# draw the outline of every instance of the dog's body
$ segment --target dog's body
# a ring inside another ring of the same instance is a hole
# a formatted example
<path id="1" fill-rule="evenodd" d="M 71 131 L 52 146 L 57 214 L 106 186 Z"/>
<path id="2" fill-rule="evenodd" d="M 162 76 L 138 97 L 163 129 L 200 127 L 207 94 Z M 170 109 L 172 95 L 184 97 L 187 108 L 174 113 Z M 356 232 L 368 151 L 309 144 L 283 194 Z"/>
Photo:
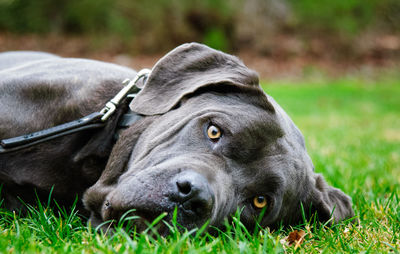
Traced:
<path id="1" fill-rule="evenodd" d="M 34 189 L 45 198 L 54 186 L 53 197 L 63 204 L 70 204 L 77 196 L 82 197 L 86 208 L 91 214 L 92 223 L 97 224 L 110 219 L 117 219 L 126 211 L 133 209 L 146 220 L 151 220 L 163 212 L 168 212 L 166 219 L 171 219 L 174 208 L 178 206 L 178 223 L 189 228 L 199 226 L 209 219 L 211 225 L 219 226 L 223 219 L 234 213 L 238 206 L 242 208 L 241 220 L 249 227 L 254 225 L 255 219 L 265 206 L 265 214 L 260 225 L 269 226 L 299 222 L 301 218 L 300 207 L 302 203 L 306 211 L 317 211 L 321 220 L 327 220 L 332 213 L 336 221 L 353 216 L 350 198 L 337 189 L 328 186 L 320 175 L 314 173 L 312 162 L 307 154 L 302 135 L 286 114 L 272 98 L 264 94 L 258 84 L 258 76 L 242 64 L 237 58 L 198 44 L 188 44 L 179 47 L 160 60 L 155 66 L 143 89 L 129 105 L 130 109 L 144 117 L 119 134 L 119 139 L 115 142 L 114 138 L 118 119 L 127 109 L 128 104 L 121 106 L 102 129 L 83 131 L 14 152 L 0 154 L 0 180 L 3 185 L 2 195 L 8 208 L 15 209 L 21 206 L 18 197 L 27 202 L 35 202 Z M 21 135 L 67 122 L 100 110 L 122 87 L 122 81 L 126 78 L 133 78 L 137 72 L 130 69 L 96 61 L 60 58 L 49 54 L 27 53 L 2 53 L 0 57 L 0 139 Z"/>
<path id="2" fill-rule="evenodd" d="M 21 135 L 44 129 L 70 121 L 100 110 L 122 87 L 123 79 L 135 76 L 135 71 L 115 65 L 81 59 L 66 59 L 47 54 L 28 52 L 12 52 L 0 54 L 0 106 L 0 139 Z M 20 197 L 26 202 L 35 202 L 36 197 L 32 187 L 45 197 L 54 185 L 53 196 L 61 202 L 71 203 L 76 198 L 76 194 L 82 195 L 85 190 L 96 182 L 105 167 L 112 146 L 113 126 L 104 129 L 84 131 L 37 145 L 15 152 L 0 154 L 0 177 L 3 184 L 2 196 L 5 200 L 6 206 L 13 210 L 22 205 L 16 197 Z M 107 125 L 113 125 L 112 121 Z"/>

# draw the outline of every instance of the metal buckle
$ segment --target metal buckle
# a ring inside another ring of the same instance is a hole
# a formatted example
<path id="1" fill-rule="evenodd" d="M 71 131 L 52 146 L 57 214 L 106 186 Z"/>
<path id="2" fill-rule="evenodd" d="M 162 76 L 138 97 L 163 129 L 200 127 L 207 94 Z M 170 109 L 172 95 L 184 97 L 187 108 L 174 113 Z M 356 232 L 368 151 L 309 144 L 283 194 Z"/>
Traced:
<path id="1" fill-rule="evenodd" d="M 151 73 L 151 69 L 142 69 L 142 70 L 138 72 L 133 80 L 131 80 L 127 79 L 122 82 L 125 83 L 123 84 L 128 83 L 115 97 L 108 102 L 106 104 L 104 108 L 99 112 L 103 114 L 103 116 L 101 117 L 101 121 L 106 121 L 115 111 L 117 107 L 124 98 L 128 96 L 129 93 L 136 84 L 141 78 L 146 77 Z"/>

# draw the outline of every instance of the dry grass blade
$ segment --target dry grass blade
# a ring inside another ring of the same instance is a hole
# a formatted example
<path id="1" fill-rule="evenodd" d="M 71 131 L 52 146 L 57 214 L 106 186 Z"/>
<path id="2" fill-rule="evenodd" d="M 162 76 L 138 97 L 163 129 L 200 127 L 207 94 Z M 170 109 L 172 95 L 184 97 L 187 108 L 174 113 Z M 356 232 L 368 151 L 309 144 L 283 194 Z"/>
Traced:
<path id="1" fill-rule="evenodd" d="M 306 234 L 304 230 L 295 230 L 291 232 L 290 232 L 286 239 L 285 239 L 289 246 L 295 244 L 295 247 L 293 248 L 297 249 L 304 241 L 304 238 Z"/>

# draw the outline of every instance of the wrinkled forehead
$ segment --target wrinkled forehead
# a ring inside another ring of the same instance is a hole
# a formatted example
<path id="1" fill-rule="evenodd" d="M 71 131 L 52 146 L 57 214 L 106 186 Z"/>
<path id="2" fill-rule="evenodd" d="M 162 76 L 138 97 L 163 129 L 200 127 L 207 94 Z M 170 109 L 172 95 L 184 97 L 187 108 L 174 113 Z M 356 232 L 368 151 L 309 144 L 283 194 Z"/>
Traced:
<path id="1" fill-rule="evenodd" d="M 226 93 L 227 92 L 222 93 L 218 91 L 209 91 L 207 92 L 197 94 L 187 99 L 187 101 L 182 104 L 182 111 L 185 111 L 184 115 L 196 114 L 201 115 L 205 115 L 213 119 L 228 128 L 233 132 L 239 132 L 244 129 L 249 129 L 263 131 L 267 129 L 279 129 L 275 111 L 265 95 L 262 91 L 251 91 L 253 92 L 238 91 Z"/>
<path id="2" fill-rule="evenodd" d="M 166 141 L 170 143 L 175 139 L 185 137 L 192 141 L 197 137 L 201 137 L 207 124 L 217 125 L 226 135 L 230 143 L 233 141 L 243 143 L 247 146 L 255 147 L 257 143 L 262 143 L 273 140 L 282 136 L 283 132 L 273 107 L 269 102 L 265 94 L 262 90 L 242 91 L 212 89 L 209 88 L 195 93 L 182 99 L 179 106 L 158 117 L 146 130 L 141 137 L 135 151 L 153 149 L 151 148 Z M 243 148 L 243 144 L 235 144 Z"/>

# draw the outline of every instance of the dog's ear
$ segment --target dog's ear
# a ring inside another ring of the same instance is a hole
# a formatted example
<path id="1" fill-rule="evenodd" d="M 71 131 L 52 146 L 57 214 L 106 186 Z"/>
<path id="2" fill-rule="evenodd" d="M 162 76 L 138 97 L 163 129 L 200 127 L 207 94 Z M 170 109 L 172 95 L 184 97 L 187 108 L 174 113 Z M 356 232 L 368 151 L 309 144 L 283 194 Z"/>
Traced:
<path id="1" fill-rule="evenodd" d="M 198 89 L 209 85 L 224 84 L 229 84 L 240 87 L 247 86 L 259 86 L 258 74 L 249 69 L 237 58 L 231 55 L 210 48 L 204 45 L 196 43 L 191 43 L 182 45 L 173 50 L 157 62 L 147 80 L 143 89 L 135 98 L 130 105 L 132 111 L 145 115 L 151 115 L 162 114 L 168 111 L 178 104 L 183 97 L 194 92 Z"/>
<path id="2" fill-rule="evenodd" d="M 350 218 L 354 217 L 354 212 L 352 208 L 351 202 L 351 198 L 338 189 L 330 186 L 327 184 L 322 175 L 318 174 L 314 174 L 314 185 L 309 198 L 310 198 L 309 203 L 311 203 L 312 209 L 317 212 L 320 221 L 328 221 L 332 216 L 334 220 L 333 222 L 338 222 Z"/>

